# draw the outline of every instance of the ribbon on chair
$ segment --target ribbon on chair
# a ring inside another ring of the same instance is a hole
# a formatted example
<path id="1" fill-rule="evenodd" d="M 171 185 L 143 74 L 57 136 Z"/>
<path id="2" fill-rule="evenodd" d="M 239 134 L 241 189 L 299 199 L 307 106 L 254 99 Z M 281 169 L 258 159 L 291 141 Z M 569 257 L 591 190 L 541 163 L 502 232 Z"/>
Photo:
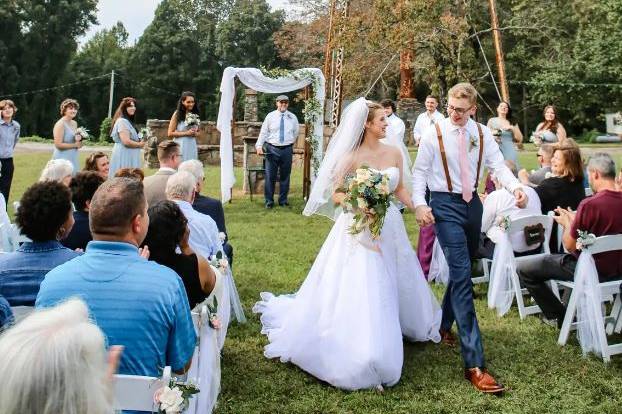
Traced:
<path id="1" fill-rule="evenodd" d="M 491 309 L 496 309 L 499 316 L 505 315 L 509 310 L 513 301 L 514 293 L 512 278 L 513 274 L 516 273 L 516 264 L 512 245 L 509 237 L 509 233 L 506 230 L 495 245 L 495 247 L 490 275 L 490 279 L 488 293 L 488 307 Z"/>
<path id="2" fill-rule="evenodd" d="M 432 255 L 428 277 L 428 281 L 436 280 L 436 284 L 441 284 L 448 285 L 449 277 L 449 268 L 443 251 L 437 237 L 434 242 L 433 247 Z"/>
<path id="3" fill-rule="evenodd" d="M 577 299 L 577 337 L 582 349 L 584 356 L 591 351 L 602 357 L 603 351 L 607 345 L 606 338 L 604 334 L 604 327 L 603 316 L 601 307 L 602 303 L 599 285 L 598 274 L 593 256 L 588 249 L 583 249 L 576 266 L 574 277 L 575 282 L 574 293 Z"/>

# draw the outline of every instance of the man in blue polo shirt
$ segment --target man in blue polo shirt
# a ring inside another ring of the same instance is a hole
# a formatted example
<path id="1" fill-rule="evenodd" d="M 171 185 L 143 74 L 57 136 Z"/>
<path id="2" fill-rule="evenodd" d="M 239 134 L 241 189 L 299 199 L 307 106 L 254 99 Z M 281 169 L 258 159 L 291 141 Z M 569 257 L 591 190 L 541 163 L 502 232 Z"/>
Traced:
<path id="1" fill-rule="evenodd" d="M 53 269 L 46 275 L 36 300 L 36 307 L 49 307 L 72 296 L 78 296 L 87 303 L 91 316 L 107 337 L 107 344 L 125 346 L 119 367 L 119 374 L 159 376 L 162 368 L 168 365 L 179 374 L 188 368 L 196 343 L 196 339 L 186 294 L 181 279 L 173 270 L 146 259 L 148 252 L 147 248 L 141 251 L 138 247 L 146 237 L 149 221 L 142 183 L 131 178 L 114 178 L 101 185 L 92 198 L 89 215 L 90 227 L 94 240 L 88 243 L 85 254 Z"/>

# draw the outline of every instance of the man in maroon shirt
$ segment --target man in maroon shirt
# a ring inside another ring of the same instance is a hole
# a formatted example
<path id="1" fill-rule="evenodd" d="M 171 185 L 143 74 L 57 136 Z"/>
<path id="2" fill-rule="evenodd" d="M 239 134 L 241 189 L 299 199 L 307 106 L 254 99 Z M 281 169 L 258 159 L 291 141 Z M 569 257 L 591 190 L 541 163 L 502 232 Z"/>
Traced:
<path id="1" fill-rule="evenodd" d="M 563 239 L 564 248 L 572 254 L 552 254 L 536 260 L 521 264 L 517 270 L 522 284 L 530 293 L 542 310 L 547 319 L 556 320 L 559 327 L 563 321 L 566 308 L 553 293 L 546 282 L 552 279 L 563 280 L 573 280 L 579 252 L 576 248 L 578 229 L 598 236 L 618 234 L 622 233 L 622 192 L 616 191 L 615 183 L 616 171 L 614 160 L 607 153 L 596 153 L 588 163 L 589 182 L 595 194 L 580 203 L 576 212 L 558 207 L 555 211 L 558 215 L 554 219 L 564 228 Z M 594 255 L 600 281 L 622 279 L 622 252 L 617 251 Z"/>

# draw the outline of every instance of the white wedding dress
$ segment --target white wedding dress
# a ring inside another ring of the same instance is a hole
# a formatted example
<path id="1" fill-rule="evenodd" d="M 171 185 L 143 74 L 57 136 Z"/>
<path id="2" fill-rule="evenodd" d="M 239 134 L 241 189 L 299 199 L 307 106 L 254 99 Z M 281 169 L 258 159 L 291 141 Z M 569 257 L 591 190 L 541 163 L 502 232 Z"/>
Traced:
<path id="1" fill-rule="evenodd" d="M 352 221 L 352 214 L 339 214 L 306 279 L 296 294 L 279 296 L 265 292 L 261 293 L 262 300 L 254 306 L 253 311 L 261 314 L 262 332 L 267 335 L 270 343 L 265 347 L 265 355 L 269 358 L 279 357 L 282 362 L 291 362 L 318 378 L 340 388 L 351 390 L 393 385 L 399 381 L 403 362 L 403 336 L 412 341 L 439 341 L 441 310 L 426 281 L 415 253 L 407 236 L 402 216 L 393 204 L 388 210 L 379 240 L 375 242 L 380 251 L 370 248 L 371 238 L 351 235 L 347 231 Z M 399 180 L 399 168 L 392 167 L 382 171 L 390 176 L 391 189 L 395 190 Z"/>

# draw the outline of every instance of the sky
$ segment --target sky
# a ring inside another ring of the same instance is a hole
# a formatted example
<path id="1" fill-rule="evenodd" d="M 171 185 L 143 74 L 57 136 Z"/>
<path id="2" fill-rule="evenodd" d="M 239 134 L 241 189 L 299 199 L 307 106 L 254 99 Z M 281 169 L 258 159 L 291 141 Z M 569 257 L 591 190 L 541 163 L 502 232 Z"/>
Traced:
<path id="1" fill-rule="evenodd" d="M 161 0 L 99 0 L 97 17 L 99 24 L 92 26 L 80 41 L 82 44 L 92 37 L 96 32 L 104 28 L 110 28 L 118 21 L 122 22 L 129 33 L 129 44 L 133 44 L 140 36 L 153 19 L 155 10 Z M 287 5 L 287 0 L 267 0 L 273 9 L 285 9 Z"/>

